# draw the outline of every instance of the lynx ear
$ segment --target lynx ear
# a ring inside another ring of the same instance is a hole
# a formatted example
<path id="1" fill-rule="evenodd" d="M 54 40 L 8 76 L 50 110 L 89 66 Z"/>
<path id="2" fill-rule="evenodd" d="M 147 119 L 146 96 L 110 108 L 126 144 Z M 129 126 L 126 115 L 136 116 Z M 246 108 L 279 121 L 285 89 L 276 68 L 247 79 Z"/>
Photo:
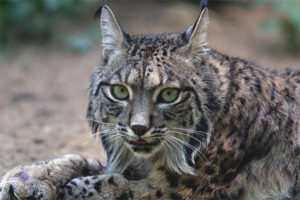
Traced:
<path id="1" fill-rule="evenodd" d="M 190 54 L 193 58 L 200 59 L 205 55 L 206 51 L 206 41 L 208 28 L 209 20 L 208 14 L 208 10 L 205 6 L 202 11 L 196 22 L 191 26 L 184 32 L 184 35 L 188 42 L 187 46 L 188 54 Z"/>
<path id="2" fill-rule="evenodd" d="M 130 36 L 122 30 L 113 13 L 109 7 L 105 5 L 104 7 L 103 5 L 101 12 L 100 25 L 102 37 L 103 58 L 104 62 L 108 60 L 110 56 L 115 55 L 121 52 L 123 48 L 125 48 L 128 44 L 129 43 L 125 40 Z"/>

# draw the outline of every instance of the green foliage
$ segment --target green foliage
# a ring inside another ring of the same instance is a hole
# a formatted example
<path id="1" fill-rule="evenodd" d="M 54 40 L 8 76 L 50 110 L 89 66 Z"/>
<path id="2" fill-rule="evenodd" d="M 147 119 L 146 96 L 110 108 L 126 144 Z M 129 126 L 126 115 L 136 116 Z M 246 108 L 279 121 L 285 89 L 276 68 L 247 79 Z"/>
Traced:
<path id="1" fill-rule="evenodd" d="M 286 1 L 280 0 L 258 0 L 256 1 L 260 4 L 265 4 L 271 6 L 271 7 L 277 15 L 278 17 L 269 21 L 265 23 L 264 28 L 266 30 L 271 31 L 275 31 L 280 30 L 285 38 L 285 42 L 287 47 L 289 51 L 297 53 L 300 49 L 300 1 L 298 0 L 284 0 Z"/>
<path id="2" fill-rule="evenodd" d="M 84 16 L 90 11 L 89 6 L 93 4 L 97 4 L 99 0 L 28 0 L 0 0 L 0 41 L 2 49 L 16 40 L 19 41 L 49 41 L 53 37 L 54 27 L 56 23 L 62 20 L 67 21 L 77 20 Z"/>

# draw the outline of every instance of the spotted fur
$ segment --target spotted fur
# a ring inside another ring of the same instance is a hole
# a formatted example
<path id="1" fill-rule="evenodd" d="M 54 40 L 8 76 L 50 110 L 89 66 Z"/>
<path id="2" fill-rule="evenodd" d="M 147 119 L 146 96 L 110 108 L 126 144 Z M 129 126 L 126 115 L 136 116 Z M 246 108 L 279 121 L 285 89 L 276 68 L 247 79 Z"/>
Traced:
<path id="1" fill-rule="evenodd" d="M 269 72 L 250 62 L 237 58 L 231 58 L 206 46 L 206 36 L 208 24 L 208 11 L 204 2 L 199 19 L 183 33 L 172 33 L 157 35 L 129 35 L 120 26 L 111 10 L 106 5 L 101 10 L 101 24 L 103 55 L 103 65 L 95 69 L 91 79 L 89 102 L 87 116 L 94 134 L 99 135 L 107 153 L 108 161 L 105 169 L 91 161 L 85 161 L 81 158 L 71 156 L 55 165 L 46 163 L 41 166 L 48 172 L 52 172 L 57 179 L 51 179 L 43 189 L 37 186 L 27 187 L 26 194 L 22 196 L 23 187 L 28 180 L 36 180 L 30 170 L 38 167 L 35 165 L 28 169 L 20 168 L 7 174 L 1 183 L 3 199 L 8 199 L 12 195 L 23 197 L 35 196 L 41 199 L 49 199 L 50 194 L 59 199 L 163 199 L 180 200 L 184 199 L 199 200 L 300 200 L 300 70 L 287 70 L 283 72 Z M 176 88 L 177 95 L 173 102 L 163 102 L 161 95 L 165 88 Z M 120 85 L 128 92 L 128 97 L 120 100 L 115 96 L 113 88 Z M 80 162 L 84 164 L 87 174 L 74 170 Z M 64 169 L 63 173 L 55 173 L 54 166 L 59 169 Z"/>

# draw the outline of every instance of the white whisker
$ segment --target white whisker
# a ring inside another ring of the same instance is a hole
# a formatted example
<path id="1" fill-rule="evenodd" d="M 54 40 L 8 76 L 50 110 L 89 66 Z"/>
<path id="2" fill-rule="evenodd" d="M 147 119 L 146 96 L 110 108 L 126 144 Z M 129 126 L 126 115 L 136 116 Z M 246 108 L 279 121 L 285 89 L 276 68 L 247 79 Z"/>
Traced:
<path id="1" fill-rule="evenodd" d="M 201 149 L 196 148 L 185 141 L 182 140 L 176 137 L 169 135 L 167 136 L 171 138 L 176 141 L 178 142 L 176 143 L 181 143 L 191 149 L 197 152 L 203 157 L 207 160 L 209 160 L 202 154 Z M 202 141 L 201 144 L 202 145 L 203 145 Z"/>
<path id="2" fill-rule="evenodd" d="M 95 119 L 89 118 L 87 118 L 88 121 L 92 121 L 100 124 L 109 125 L 115 125 L 115 123 L 111 123 L 99 121 Z"/>
<path id="3" fill-rule="evenodd" d="M 199 143 L 203 144 L 205 143 L 194 136 L 180 132 L 174 131 L 170 131 L 170 133 L 173 133 L 181 135 L 190 137 L 191 138 L 192 138 L 198 142 L 201 142 Z"/>
<path id="4" fill-rule="evenodd" d="M 199 133 L 208 135 L 208 133 L 207 132 L 199 131 L 191 129 L 187 129 L 174 127 L 169 127 L 170 131 L 172 129 L 176 130 L 180 130 L 184 131 L 188 133 Z"/>

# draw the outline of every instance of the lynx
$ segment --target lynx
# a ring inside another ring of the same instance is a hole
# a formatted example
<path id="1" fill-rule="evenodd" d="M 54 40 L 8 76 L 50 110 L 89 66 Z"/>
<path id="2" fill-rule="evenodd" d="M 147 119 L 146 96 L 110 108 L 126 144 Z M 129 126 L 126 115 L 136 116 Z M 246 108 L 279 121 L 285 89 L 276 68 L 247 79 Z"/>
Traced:
<path id="1" fill-rule="evenodd" d="M 1 200 L 18 199 L 91 199 L 108 199 L 123 200 L 127 199 L 216 200 L 300 200 L 300 70 L 287 70 L 282 73 L 269 72 L 250 62 L 237 58 L 228 57 L 208 47 L 206 43 L 206 37 L 209 22 L 207 4 L 203 1 L 200 15 L 194 24 L 182 33 L 170 33 L 158 35 L 129 35 L 122 29 L 108 6 L 103 6 L 101 14 L 101 24 L 103 56 L 103 64 L 95 70 L 91 78 L 88 110 L 87 115 L 93 134 L 100 136 L 108 156 L 107 166 L 102 166 L 100 162 L 86 159 L 78 155 L 69 155 L 47 162 L 42 162 L 29 166 L 20 166 L 8 172 L 3 178 L 0 185 Z"/>

